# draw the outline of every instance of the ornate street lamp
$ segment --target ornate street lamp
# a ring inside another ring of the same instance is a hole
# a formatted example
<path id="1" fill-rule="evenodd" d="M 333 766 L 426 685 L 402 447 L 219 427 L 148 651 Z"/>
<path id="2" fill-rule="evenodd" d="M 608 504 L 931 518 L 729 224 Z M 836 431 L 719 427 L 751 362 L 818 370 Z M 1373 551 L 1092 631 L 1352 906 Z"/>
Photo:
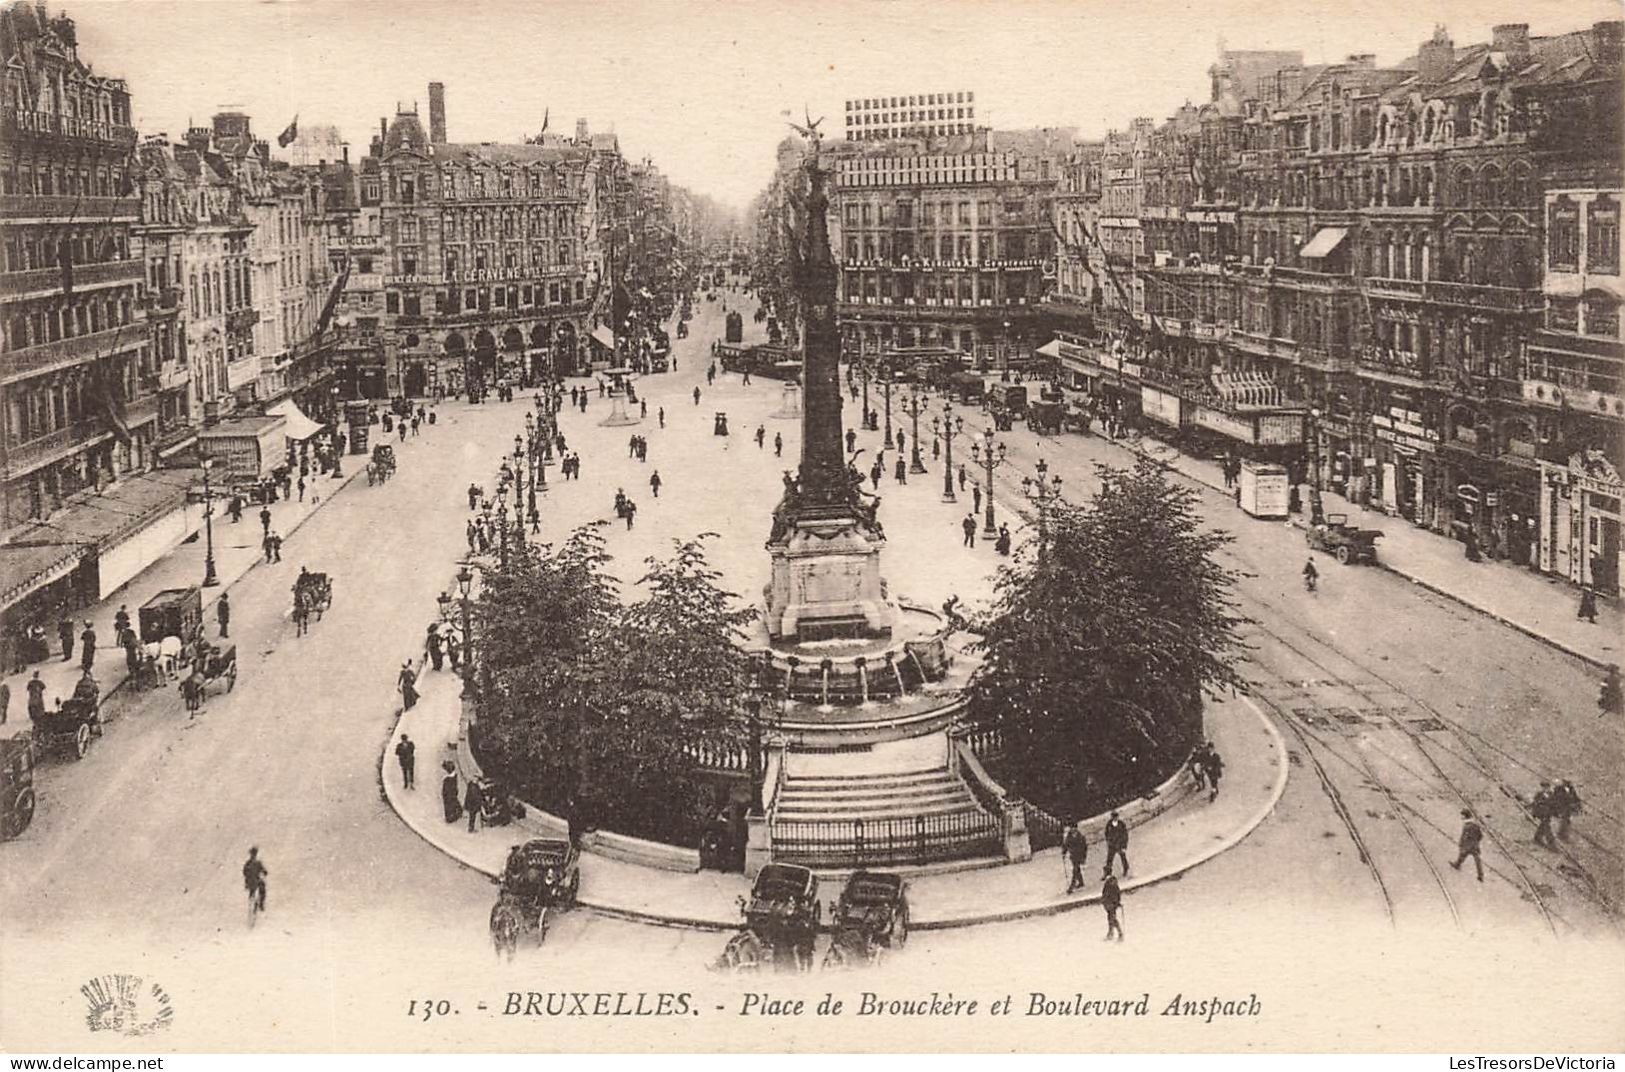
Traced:
<path id="1" fill-rule="evenodd" d="M 1318 407 L 1311 407 L 1309 412 L 1310 420 L 1308 440 L 1310 467 L 1309 479 L 1310 493 L 1310 521 L 1312 525 L 1321 525 L 1325 523 L 1324 510 L 1321 494 L 1320 423 L 1321 411 Z"/>
<path id="2" fill-rule="evenodd" d="M 916 383 L 912 388 L 911 393 L 904 406 L 904 412 L 910 415 L 912 422 L 912 433 L 913 439 L 909 469 L 910 473 L 921 474 L 928 472 L 922 461 L 920 442 L 919 421 L 920 414 L 926 409 L 927 398 Z"/>
<path id="3" fill-rule="evenodd" d="M 473 576 L 471 571 L 465 563 L 460 569 L 456 577 L 461 598 L 462 612 L 463 658 L 462 672 L 463 682 L 462 696 L 465 700 L 473 695 L 473 677 L 472 672 L 474 652 L 474 643 L 471 627 L 471 605 L 470 598 Z"/>
<path id="4" fill-rule="evenodd" d="M 1046 460 L 1040 458 L 1036 464 L 1036 478 L 1023 477 L 1021 481 L 1023 493 L 1038 508 L 1040 544 L 1041 552 L 1047 543 L 1047 512 L 1061 493 L 1062 478 L 1059 474 L 1047 479 L 1048 467 Z"/>
<path id="5" fill-rule="evenodd" d="M 894 445 L 894 437 L 892 423 L 892 383 L 890 363 L 890 355 L 883 354 L 881 360 L 882 383 L 884 395 L 884 443 L 888 450 Z"/>
<path id="6" fill-rule="evenodd" d="M 993 428 L 989 427 L 985 430 L 982 442 L 972 441 L 973 458 L 983 465 L 985 470 L 985 500 L 984 537 L 990 539 L 997 538 L 997 529 L 994 506 L 994 488 L 993 479 L 995 468 L 1006 460 L 1006 447 L 1004 443 L 995 441 Z"/>
<path id="7" fill-rule="evenodd" d="M 943 475 L 943 485 L 942 500 L 945 504 L 957 502 L 954 486 L 953 439 L 964 432 L 964 418 L 954 413 L 951 402 L 945 402 L 941 418 L 932 417 L 932 431 L 944 440 L 946 453 Z"/>
<path id="8" fill-rule="evenodd" d="M 206 528 L 206 547 L 205 570 L 202 587 L 211 587 L 219 585 L 213 548 L 212 531 L 213 496 L 210 481 L 210 471 L 215 463 L 212 458 L 206 457 L 201 460 L 204 483 L 204 513 Z"/>

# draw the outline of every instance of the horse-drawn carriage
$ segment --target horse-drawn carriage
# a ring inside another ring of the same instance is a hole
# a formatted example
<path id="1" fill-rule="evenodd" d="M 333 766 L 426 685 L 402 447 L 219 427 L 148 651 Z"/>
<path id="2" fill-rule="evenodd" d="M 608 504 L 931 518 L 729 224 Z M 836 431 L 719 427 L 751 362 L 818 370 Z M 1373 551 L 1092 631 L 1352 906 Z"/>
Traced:
<path id="1" fill-rule="evenodd" d="M 330 576 L 324 572 L 314 572 L 302 569 L 293 588 L 293 615 L 297 630 L 300 635 L 308 630 L 309 619 L 313 613 L 319 622 L 326 610 L 331 608 L 333 596 L 333 586 Z"/>
<path id="2" fill-rule="evenodd" d="M 556 907 L 570 907 L 576 903 L 580 886 L 579 850 L 567 839 L 532 839 L 510 849 L 502 874 L 493 881 L 501 888 L 491 912 L 489 923 L 493 946 L 498 955 L 513 957 L 522 938 L 528 938 L 539 947 L 545 939 L 548 909 Z"/>
<path id="3" fill-rule="evenodd" d="M 88 670 L 80 679 L 72 696 L 64 701 L 60 701 L 55 709 L 49 709 L 33 719 L 34 738 L 42 752 L 71 753 L 75 759 L 82 759 L 88 750 L 92 739 L 101 737 L 103 732 L 99 709 L 99 686 Z"/>
<path id="4" fill-rule="evenodd" d="M 909 911 L 905 883 L 899 875 L 879 872 L 859 871 L 851 876 L 838 901 L 832 921 L 833 939 L 824 961 L 825 968 L 878 963 L 884 951 L 899 949 L 907 942 L 909 923 Z"/>
<path id="5" fill-rule="evenodd" d="M 744 921 L 742 929 L 729 940 L 716 967 L 739 972 L 755 972 L 765 969 L 808 972 L 812 967 L 816 937 L 821 922 L 822 905 L 818 898 L 818 879 L 810 869 L 798 865 L 770 863 L 757 874 L 749 899 L 739 898 Z"/>
<path id="6" fill-rule="evenodd" d="M 34 761 L 33 740 L 30 735 L 24 734 L 14 737 L 0 739 L 0 841 L 12 839 L 20 835 L 30 825 L 36 806 L 36 796 L 33 787 L 33 771 Z"/>
<path id="7" fill-rule="evenodd" d="M 1027 408 L 1027 420 L 1030 430 L 1041 435 L 1049 435 L 1058 433 L 1062 427 L 1065 408 L 1063 401 L 1039 400 L 1029 404 Z"/>
<path id="8" fill-rule="evenodd" d="M 367 468 L 369 486 L 387 481 L 396 471 L 396 458 L 391 444 L 377 444 L 373 449 L 372 456 Z"/>
<path id="9" fill-rule="evenodd" d="M 195 713 L 207 697 L 208 687 L 222 680 L 226 682 L 226 691 L 233 691 L 237 677 L 237 656 L 235 643 L 217 647 L 200 637 L 194 649 L 189 674 L 182 680 L 181 691 L 188 713 Z"/>

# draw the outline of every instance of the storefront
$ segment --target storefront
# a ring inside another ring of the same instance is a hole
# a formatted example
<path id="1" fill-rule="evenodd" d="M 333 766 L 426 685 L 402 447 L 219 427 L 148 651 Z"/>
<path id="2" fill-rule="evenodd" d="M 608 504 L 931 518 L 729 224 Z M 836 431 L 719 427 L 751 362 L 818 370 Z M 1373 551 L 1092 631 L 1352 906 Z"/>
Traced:
<path id="1" fill-rule="evenodd" d="M 1431 527 L 1439 482 L 1437 460 L 1441 434 L 1429 421 L 1427 413 L 1408 396 L 1396 394 L 1387 398 L 1385 408 L 1370 415 L 1372 450 L 1369 467 L 1361 459 L 1370 487 L 1370 505 L 1391 515 L 1403 517 L 1425 527 Z"/>
<path id="2" fill-rule="evenodd" d="M 1618 470 L 1598 451 L 1592 450 L 1573 455 L 1566 464 L 1540 462 L 1541 484 L 1539 566 L 1542 571 L 1566 577 L 1573 583 L 1592 586 L 1604 594 L 1618 594 L 1621 571 L 1621 500 L 1625 493 Z"/>

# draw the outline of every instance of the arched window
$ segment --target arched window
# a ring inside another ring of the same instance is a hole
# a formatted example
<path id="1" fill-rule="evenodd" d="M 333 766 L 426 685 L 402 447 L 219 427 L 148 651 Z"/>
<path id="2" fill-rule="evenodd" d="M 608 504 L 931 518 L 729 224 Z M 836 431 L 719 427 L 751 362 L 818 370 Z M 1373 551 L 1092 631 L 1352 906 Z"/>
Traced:
<path id="1" fill-rule="evenodd" d="M 1501 171 L 1495 164 L 1489 164 L 1479 174 L 1479 192 L 1478 203 L 1485 206 L 1497 206 L 1505 203 Z"/>
<path id="2" fill-rule="evenodd" d="M 1474 205 L 1474 178 L 1472 168 L 1463 165 L 1455 171 L 1454 194 L 1456 204 L 1466 206 Z"/>

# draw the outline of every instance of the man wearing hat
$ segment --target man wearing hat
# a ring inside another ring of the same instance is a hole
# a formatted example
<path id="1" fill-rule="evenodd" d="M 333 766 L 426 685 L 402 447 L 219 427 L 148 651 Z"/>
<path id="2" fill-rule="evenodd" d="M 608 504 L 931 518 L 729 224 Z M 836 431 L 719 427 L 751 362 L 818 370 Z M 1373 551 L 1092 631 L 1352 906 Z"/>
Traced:
<path id="1" fill-rule="evenodd" d="M 1469 856 L 1474 860 L 1479 883 L 1484 881 L 1484 872 L 1480 852 L 1483 833 L 1481 826 L 1474 818 L 1469 810 L 1463 808 L 1461 815 L 1463 821 L 1458 844 L 1459 851 L 1458 858 L 1450 865 L 1458 871 Z"/>
<path id="2" fill-rule="evenodd" d="M 1533 840 L 1538 844 L 1551 848 L 1556 848 L 1551 823 L 1554 811 L 1551 786 L 1551 782 L 1543 780 L 1532 801 L 1530 811 L 1537 824 Z"/>
<path id="3" fill-rule="evenodd" d="M 1121 857 L 1123 872 L 1126 876 L 1129 871 L 1129 862 L 1126 855 L 1126 851 L 1129 839 L 1129 831 L 1127 825 L 1122 821 L 1118 812 L 1114 810 L 1103 831 L 1107 852 L 1103 877 L 1108 877 L 1112 874 L 1114 861 Z"/>

